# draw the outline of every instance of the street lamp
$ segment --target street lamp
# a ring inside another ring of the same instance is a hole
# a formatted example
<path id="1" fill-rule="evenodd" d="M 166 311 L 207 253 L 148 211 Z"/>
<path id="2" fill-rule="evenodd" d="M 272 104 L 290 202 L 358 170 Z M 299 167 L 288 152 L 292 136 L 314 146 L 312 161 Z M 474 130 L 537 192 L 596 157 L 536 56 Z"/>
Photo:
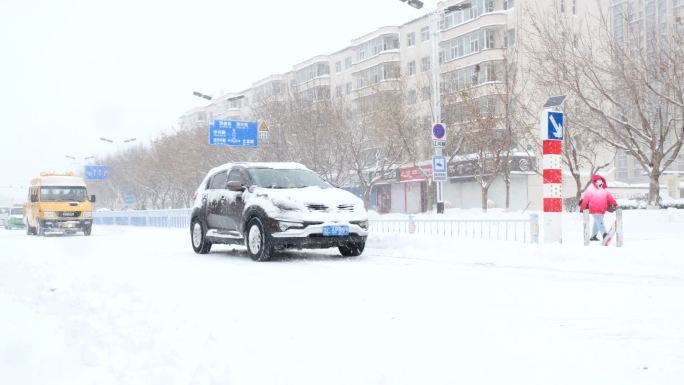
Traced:
<path id="1" fill-rule="evenodd" d="M 432 66 L 432 80 L 433 124 L 441 123 L 441 109 L 440 78 L 439 73 L 440 69 L 439 54 L 440 17 L 449 13 L 466 9 L 471 7 L 471 2 L 464 2 L 450 6 L 442 10 L 438 8 L 429 13 L 430 21 L 430 27 L 432 34 L 432 56 L 431 60 Z M 437 181 L 437 213 L 444 213 L 444 193 L 443 182 Z M 411 6 L 417 9 L 421 9 L 423 5 L 422 1 L 414 0 L 400 0 L 406 2 Z M 442 148 L 434 146 L 434 156 L 442 156 Z"/>
<path id="2" fill-rule="evenodd" d="M 206 95 L 196 91 L 193 91 L 193 95 L 195 96 L 209 100 L 212 100 L 212 97 L 208 95 Z"/>
<path id="3" fill-rule="evenodd" d="M 117 141 L 107 138 L 103 137 L 100 137 L 99 140 L 110 143 L 114 144 L 119 141 Z M 122 140 L 119 142 L 126 144 L 137 140 L 137 138 L 130 138 L 128 139 Z"/>

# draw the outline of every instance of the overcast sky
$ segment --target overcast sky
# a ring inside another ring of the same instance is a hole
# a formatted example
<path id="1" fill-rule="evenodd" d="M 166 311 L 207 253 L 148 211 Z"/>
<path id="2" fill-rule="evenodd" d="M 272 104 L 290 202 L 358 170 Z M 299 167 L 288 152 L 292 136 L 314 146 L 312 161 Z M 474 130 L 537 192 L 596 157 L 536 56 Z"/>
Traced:
<path id="1" fill-rule="evenodd" d="M 78 166 L 64 155 L 82 158 L 92 155 L 103 155 L 118 148 L 97 139 L 104 136 L 119 141 L 136 136 L 143 143 L 177 125 L 177 118 L 187 110 L 203 104 L 202 99 L 191 96 L 194 90 L 213 95 L 246 89 L 254 82 L 271 75 L 290 71 L 293 65 L 320 54 L 329 54 L 348 46 L 351 40 L 386 25 L 400 25 L 424 14 L 426 10 L 416 10 L 397 0 L 353 0 L 337 1 L 315 0 L 244 0 L 203 0 L 185 1 L 163 0 L 0 0 L 0 204 L 12 195 L 16 201 L 27 195 L 24 186 L 42 170 L 72 170 Z M 427 1 L 425 6 L 434 6 L 436 2 Z"/>

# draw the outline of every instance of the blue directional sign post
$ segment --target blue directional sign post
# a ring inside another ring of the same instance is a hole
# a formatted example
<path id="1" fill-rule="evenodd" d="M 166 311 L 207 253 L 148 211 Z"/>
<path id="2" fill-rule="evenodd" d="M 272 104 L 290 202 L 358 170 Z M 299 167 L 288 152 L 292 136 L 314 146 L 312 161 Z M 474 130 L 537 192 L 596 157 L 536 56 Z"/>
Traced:
<path id="1" fill-rule="evenodd" d="M 209 144 L 219 146 L 248 147 L 258 147 L 258 126 L 257 122 L 229 120 L 214 120 L 209 127 Z"/>
<path id="2" fill-rule="evenodd" d="M 563 112 L 558 112 L 548 111 L 547 116 L 547 138 L 550 140 L 563 140 L 564 122 L 564 116 Z"/>
<path id="3" fill-rule="evenodd" d="M 85 166 L 84 175 L 86 180 L 105 180 L 109 178 L 109 173 L 111 169 L 109 166 L 101 166 L 89 165 Z"/>
<path id="4" fill-rule="evenodd" d="M 433 181 L 438 182 L 443 182 L 447 180 L 447 160 L 445 156 L 433 155 L 432 162 L 432 175 Z"/>

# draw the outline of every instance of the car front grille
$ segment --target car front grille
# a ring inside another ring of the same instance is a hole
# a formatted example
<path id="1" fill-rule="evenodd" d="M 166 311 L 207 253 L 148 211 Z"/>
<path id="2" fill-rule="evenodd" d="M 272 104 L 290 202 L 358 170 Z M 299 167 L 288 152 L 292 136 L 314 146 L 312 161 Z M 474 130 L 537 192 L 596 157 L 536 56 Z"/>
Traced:
<path id="1" fill-rule="evenodd" d="M 318 212 L 327 212 L 331 211 L 329 206 L 321 204 L 307 204 L 309 211 Z M 352 204 L 341 204 L 337 206 L 336 205 L 337 212 L 353 212 L 354 210 L 354 205 Z"/>
<path id="2" fill-rule="evenodd" d="M 328 210 L 328 206 L 321 204 L 307 204 L 307 206 L 309 210 L 310 211 L 327 212 Z"/>
<path id="3" fill-rule="evenodd" d="M 341 204 L 337 206 L 339 212 L 352 212 L 354 209 L 354 205 L 352 204 Z"/>
<path id="4" fill-rule="evenodd" d="M 62 211 L 57 213 L 59 217 L 71 218 L 75 218 L 80 216 L 80 212 L 76 211 Z"/>

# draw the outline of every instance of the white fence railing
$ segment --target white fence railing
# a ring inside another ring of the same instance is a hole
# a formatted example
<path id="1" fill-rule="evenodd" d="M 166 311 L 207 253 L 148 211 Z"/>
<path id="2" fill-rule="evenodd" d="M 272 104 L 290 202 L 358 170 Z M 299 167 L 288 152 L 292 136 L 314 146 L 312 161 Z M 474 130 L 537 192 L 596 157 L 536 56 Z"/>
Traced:
<path id="1" fill-rule="evenodd" d="M 528 218 L 508 219 L 417 219 L 411 214 L 403 218 L 383 219 L 369 219 L 369 229 L 370 233 L 387 234 L 411 234 L 467 239 L 515 241 L 522 242 L 538 243 L 539 231 L 539 218 L 537 214 L 530 214 Z M 145 226 L 152 227 L 181 228 L 189 228 L 191 209 L 173 209 L 169 210 L 112 211 L 94 212 L 94 224 L 99 225 Z"/>

